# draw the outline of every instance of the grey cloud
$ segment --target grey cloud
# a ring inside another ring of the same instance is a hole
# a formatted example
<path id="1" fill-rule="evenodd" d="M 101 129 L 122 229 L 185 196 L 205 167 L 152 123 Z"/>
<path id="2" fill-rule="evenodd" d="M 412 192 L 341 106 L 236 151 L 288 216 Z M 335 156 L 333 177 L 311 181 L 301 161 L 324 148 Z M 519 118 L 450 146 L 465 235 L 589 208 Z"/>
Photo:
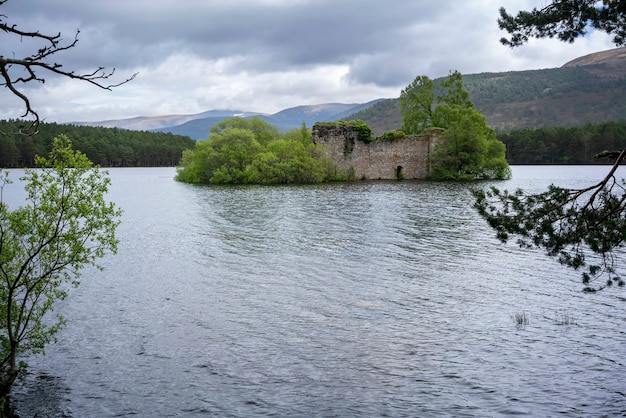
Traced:
<path id="1" fill-rule="evenodd" d="M 179 113 L 201 111 L 210 103 L 246 108 L 254 101 L 261 112 L 273 107 L 325 101 L 362 101 L 395 96 L 418 75 L 442 76 L 455 69 L 463 73 L 541 68 L 560 65 L 575 56 L 611 47 L 602 37 L 578 41 L 575 49 L 553 41 L 542 41 L 540 46 L 529 46 L 513 51 L 498 44 L 501 34 L 496 23 L 500 0 L 473 2 L 462 0 L 419 1 L 393 0 L 122 0 L 96 1 L 61 0 L 11 0 L 3 4 L 0 13 L 22 29 L 54 34 L 60 31 L 67 42 L 71 42 L 77 29 L 81 31 L 78 46 L 55 57 L 67 69 L 83 72 L 102 66 L 116 69 L 120 78 L 141 70 L 140 78 L 124 87 L 126 97 L 116 92 L 102 97 L 86 86 L 72 84 L 70 89 L 47 82 L 44 91 L 33 85 L 33 100 L 43 102 L 58 114 L 71 102 L 71 112 L 89 105 L 94 113 L 107 109 L 121 113 L 132 105 L 132 113 L 148 114 L 155 109 L 144 103 L 174 104 L 171 111 Z M 26 55 L 38 46 L 0 32 L 0 54 Z M 510 0 L 506 7 L 512 11 L 529 8 L 529 0 Z M 8 115 L 15 106 L 2 104 L 12 99 L 0 95 L 0 111 Z M 179 108 L 181 103 L 188 103 L 189 110 Z M 79 117 L 64 116 L 72 121 Z"/>
<path id="2" fill-rule="evenodd" d="M 94 62 L 120 67 L 151 65 L 163 59 L 163 54 L 186 49 L 205 59 L 216 59 L 233 55 L 246 56 L 251 64 L 249 71 L 263 71 L 316 65 L 352 63 L 357 57 L 384 52 L 411 41 L 398 36 L 405 27 L 413 25 L 419 21 L 436 19 L 445 11 L 426 2 L 408 2 L 404 0 L 357 0 L 335 1 L 325 0 L 289 3 L 281 6 L 269 6 L 259 2 L 245 1 L 220 2 L 192 1 L 139 1 L 78 2 L 70 0 L 9 0 L 7 15 L 25 25 L 35 17 L 49 19 L 42 29 L 54 32 L 61 30 L 66 37 L 71 37 L 76 28 L 81 28 L 80 47 L 65 54 L 69 66 L 92 67 Z M 378 82 L 375 76 L 369 82 Z"/>

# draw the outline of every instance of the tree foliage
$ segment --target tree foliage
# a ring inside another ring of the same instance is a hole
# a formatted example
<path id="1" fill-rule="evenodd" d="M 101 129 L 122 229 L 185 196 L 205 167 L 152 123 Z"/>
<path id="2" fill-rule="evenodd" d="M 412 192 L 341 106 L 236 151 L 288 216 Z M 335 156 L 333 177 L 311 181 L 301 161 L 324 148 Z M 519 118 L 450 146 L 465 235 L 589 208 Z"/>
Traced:
<path id="1" fill-rule="evenodd" d="M 622 149 L 626 148 L 626 122 L 604 122 L 595 124 L 586 124 L 582 126 L 568 127 L 557 127 L 513 130 L 508 132 L 497 134 L 498 138 L 506 145 L 507 155 L 507 160 L 512 164 L 606 164 L 613 161 L 605 158 L 595 158 L 604 151 Z"/>
<path id="2" fill-rule="evenodd" d="M 444 140 L 436 146 L 431 158 L 431 163 L 434 177 L 443 180 L 505 179 L 510 178 L 510 169 L 505 157 L 505 145 L 496 138 L 495 133 L 486 123 L 483 115 L 473 110 L 459 106 L 441 105 L 439 109 L 441 114 L 445 114 L 449 126 L 440 137 Z"/>
<path id="3" fill-rule="evenodd" d="M 430 128 L 441 128 L 445 131 L 440 135 L 441 139 L 430 158 L 432 169 L 432 177 L 443 180 L 471 180 L 479 178 L 489 178 L 504 179 L 510 177 L 510 170 L 505 158 L 505 146 L 496 138 L 495 133 L 486 123 L 484 116 L 475 109 L 467 91 L 463 87 L 462 75 L 456 71 L 440 81 L 438 86 L 426 76 L 419 76 L 401 93 L 400 100 L 404 123 L 403 130 L 410 134 L 420 134 Z"/>
<path id="4" fill-rule="evenodd" d="M 118 243 L 115 234 L 121 212 L 105 200 L 109 185 L 109 178 L 82 153 L 73 149 L 68 138 L 62 135 L 47 139 L 51 150 L 48 157 L 35 156 L 40 151 L 34 138 L 40 126 L 40 117 L 24 92 L 26 83 L 45 83 L 44 75 L 85 81 L 100 88 L 109 90 L 133 79 L 135 75 L 118 83 L 103 84 L 115 74 L 100 67 L 89 73 L 79 73 L 64 68 L 56 59 L 58 54 L 73 48 L 78 43 L 78 30 L 72 42 L 64 43 L 60 33 L 49 35 L 36 30 L 25 30 L 9 22 L 7 16 L 0 13 L 0 35 L 4 36 L 0 45 L 6 51 L 0 51 L 0 87 L 3 87 L 23 105 L 25 122 L 16 124 L 2 124 L 1 158 L 10 158 L 10 167 L 15 162 L 39 166 L 38 170 L 26 169 L 21 181 L 25 182 L 26 204 L 11 210 L 2 198 L 2 192 L 9 181 L 8 174 L 0 170 L 0 406 L 5 406 L 5 398 L 18 374 L 27 366 L 20 358 L 25 355 L 42 353 L 64 324 L 62 316 L 50 317 L 55 302 L 65 298 L 69 287 L 78 285 L 83 269 L 89 266 L 99 267 L 98 262 L 108 251 L 116 252 Z M 11 45 L 18 43 L 33 47 L 32 53 L 18 57 Z M 1 8 L 9 0 L 0 0 Z M 9 133 L 16 136 L 7 140 Z"/>
<path id="5" fill-rule="evenodd" d="M 433 114 L 435 95 L 435 84 L 429 77 L 421 75 L 415 78 L 413 82 L 402 91 L 399 99 L 401 112 L 403 117 L 403 130 L 408 134 L 421 134 L 428 128 L 433 126 Z"/>
<path id="6" fill-rule="evenodd" d="M 624 246 L 626 235 L 626 191 L 624 181 L 618 181 L 614 174 L 618 165 L 614 165 L 607 176 L 597 184 L 582 189 L 565 189 L 551 185 L 546 192 L 535 194 L 528 194 L 519 189 L 512 193 L 494 188 L 474 191 L 478 211 L 497 232 L 498 239 L 506 243 L 512 236 L 516 236 L 518 244 L 523 247 L 536 247 L 545 249 L 548 255 L 557 258 L 560 263 L 577 270 L 583 269 L 582 278 L 585 291 L 591 292 L 616 284 L 623 286 L 625 281 L 620 277 L 617 267 L 617 251 Z M 626 155 L 626 150 L 621 152 L 617 160 L 621 163 Z M 603 276 L 606 280 L 600 281 Z"/>
<path id="7" fill-rule="evenodd" d="M 531 38 L 550 38 L 557 37 L 559 40 L 572 43 L 579 37 L 584 35 L 590 30 L 598 30 L 613 35 L 613 42 L 617 45 L 624 45 L 626 41 L 626 5 L 623 0 L 553 0 L 551 3 L 540 9 L 534 8 L 530 11 L 521 11 L 515 16 L 508 14 L 505 8 L 500 8 L 500 16 L 498 23 L 501 29 L 506 31 L 511 35 L 510 39 L 502 38 L 501 43 L 513 47 L 519 46 L 525 43 Z"/>
<path id="8" fill-rule="evenodd" d="M 0 121 L 0 167 L 7 168 L 35 167 L 35 155 L 46 155 L 51 151 L 54 138 L 63 134 L 71 138 L 73 148 L 82 152 L 96 165 L 111 167 L 176 166 L 180 160 L 183 150 L 194 148 L 195 142 L 191 138 L 170 133 L 139 131 L 110 128 L 59 124 L 40 122 L 38 129 L 38 134 L 31 136 L 16 134 L 23 121 L 18 120 Z"/>
<path id="9" fill-rule="evenodd" d="M 249 118 L 234 117 L 225 119 L 212 127 L 209 139 L 196 142 L 195 149 L 184 151 L 177 173 L 176 178 L 181 181 L 191 183 L 220 184 L 264 184 L 315 183 L 338 179 L 336 169 L 324 152 L 321 145 L 313 144 L 310 131 L 303 125 L 301 129 L 297 129 L 283 133 L 259 117 Z"/>
<path id="10" fill-rule="evenodd" d="M 2 200 L 2 189 L 9 180 L 6 172 L 0 174 L 0 396 L 6 395 L 12 383 L 25 364 L 17 361 L 20 356 L 43 353 L 45 346 L 54 340 L 55 335 L 65 322 L 59 315 L 54 322 L 47 314 L 53 310 L 55 302 L 67 297 L 68 285 L 77 286 L 83 270 L 88 266 L 99 267 L 98 262 L 108 251 L 116 252 L 118 242 L 114 234 L 122 212 L 104 199 L 110 184 L 108 177 L 83 154 L 72 149 L 68 137 L 61 136 L 54 140 L 54 146 L 48 158 L 37 157 L 36 161 L 41 170 L 27 169 L 22 179 L 27 193 L 26 204 L 12 210 Z"/>

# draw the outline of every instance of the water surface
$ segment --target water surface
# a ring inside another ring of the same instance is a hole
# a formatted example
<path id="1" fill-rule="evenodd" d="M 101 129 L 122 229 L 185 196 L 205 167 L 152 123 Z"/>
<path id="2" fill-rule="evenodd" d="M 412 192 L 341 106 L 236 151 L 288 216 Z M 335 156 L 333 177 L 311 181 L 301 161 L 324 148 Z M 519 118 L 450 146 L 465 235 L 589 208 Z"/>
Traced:
<path id="1" fill-rule="evenodd" d="M 538 251 L 526 251 L 497 242 L 493 233 L 471 208 L 473 201 L 466 184 L 415 182 L 367 182 L 281 187 L 210 187 L 181 184 L 173 181 L 174 169 L 110 169 L 113 185 L 110 196 L 124 211 L 119 254 L 104 259 L 106 270 L 87 272 L 81 285 L 56 309 L 69 320 L 56 345 L 48 347 L 47 356 L 31 358 L 29 373 L 15 388 L 12 399 L 20 416 L 110 417 L 115 416 L 303 416 L 612 416 L 626 414 L 624 290 L 610 290 L 593 295 L 583 294 L 579 274 L 566 270 Z M 551 183 L 573 187 L 596 181 L 606 173 L 607 167 L 513 167 L 514 180 L 498 183 L 500 187 L 540 190 Z M 513 316 L 524 312 L 530 319 L 528 326 L 517 327 Z M 18 183 L 4 191 L 18 197 Z"/>

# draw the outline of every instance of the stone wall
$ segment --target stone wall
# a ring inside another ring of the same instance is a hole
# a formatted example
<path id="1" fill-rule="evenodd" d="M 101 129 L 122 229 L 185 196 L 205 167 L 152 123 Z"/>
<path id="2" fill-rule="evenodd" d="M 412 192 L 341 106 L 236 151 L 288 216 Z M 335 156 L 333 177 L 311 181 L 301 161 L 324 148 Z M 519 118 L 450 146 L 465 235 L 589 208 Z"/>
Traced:
<path id="1" fill-rule="evenodd" d="M 339 123 L 335 124 L 324 123 L 314 125 L 312 129 L 312 139 L 314 143 L 326 145 L 328 155 L 334 162 L 339 170 L 358 179 L 421 179 L 426 178 L 430 171 L 429 158 L 438 139 L 438 134 L 442 131 L 434 129 L 423 135 L 415 136 L 407 136 L 392 141 L 378 140 L 367 143 L 357 139 L 358 131 L 353 125 Z"/>

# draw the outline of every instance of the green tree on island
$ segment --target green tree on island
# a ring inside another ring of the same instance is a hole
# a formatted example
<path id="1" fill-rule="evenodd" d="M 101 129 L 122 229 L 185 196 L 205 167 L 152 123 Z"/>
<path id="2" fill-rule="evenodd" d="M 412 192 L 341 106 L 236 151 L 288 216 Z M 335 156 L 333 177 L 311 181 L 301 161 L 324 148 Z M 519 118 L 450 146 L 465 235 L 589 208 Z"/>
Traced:
<path id="1" fill-rule="evenodd" d="M 420 134 L 431 128 L 442 128 L 441 141 L 437 144 L 430 160 L 434 178 L 444 180 L 505 179 L 510 177 L 510 169 L 505 157 L 505 145 L 496 138 L 494 130 L 488 126 L 482 113 L 475 109 L 467 91 L 463 88 L 462 75 L 457 70 L 441 81 L 439 88 L 442 92 L 435 98 L 437 89 L 434 81 L 425 76 L 419 76 L 400 93 L 400 108 L 403 115 L 403 130 L 409 134 Z"/>
<path id="2" fill-rule="evenodd" d="M 48 158 L 37 157 L 36 161 L 42 170 L 27 169 L 22 179 L 27 193 L 26 204 L 11 210 L 2 199 L 2 191 L 9 180 L 7 172 L 0 172 L 0 397 L 6 396 L 16 377 L 26 366 L 18 357 L 30 354 L 42 354 L 47 344 L 54 341 L 55 335 L 64 324 L 63 316 L 57 315 L 55 322 L 47 314 L 53 310 L 55 302 L 67 296 L 69 285 L 77 286 L 83 269 L 88 266 L 98 266 L 97 261 L 110 251 L 116 253 L 118 241 L 114 236 L 121 212 L 104 199 L 111 181 L 80 152 L 73 150 L 67 137 L 62 136 L 54 140 L 54 147 Z"/>
<path id="3" fill-rule="evenodd" d="M 520 246 L 544 248 L 548 255 L 555 258 L 562 264 L 581 271 L 585 291 L 591 292 L 616 284 L 623 287 L 624 282 L 619 272 L 621 263 L 619 251 L 623 250 L 626 237 L 626 190 L 623 180 L 617 180 L 616 170 L 626 157 L 626 149 L 602 152 L 600 156 L 614 157 L 615 162 L 605 177 L 597 183 L 580 189 L 566 189 L 550 185 L 547 191 L 537 194 L 528 194 L 521 190 L 513 192 L 503 191 L 493 187 L 488 190 L 475 190 L 476 206 L 481 216 L 497 231 L 498 238 L 505 242 L 515 236 Z M 508 14 L 504 8 L 500 9 L 499 27 L 511 35 L 510 39 L 502 38 L 501 43 L 513 47 L 520 46 L 532 38 L 556 37 L 562 41 L 571 42 L 591 29 L 613 34 L 615 45 L 624 45 L 626 41 L 626 10 L 623 1 L 605 0 L 600 2 L 593 0 L 556 0 L 542 8 L 529 11 L 521 11 L 515 16 Z"/>
<path id="4" fill-rule="evenodd" d="M 175 179 L 189 183 L 226 184 L 268 184 L 313 183 L 340 179 L 333 164 L 325 154 L 321 145 L 312 143 L 310 130 L 303 125 L 301 129 L 296 129 L 283 133 L 272 125 L 258 117 L 248 118 L 233 117 L 225 119 L 213 126 L 208 139 L 196 143 L 195 149 L 184 151 Z"/>

